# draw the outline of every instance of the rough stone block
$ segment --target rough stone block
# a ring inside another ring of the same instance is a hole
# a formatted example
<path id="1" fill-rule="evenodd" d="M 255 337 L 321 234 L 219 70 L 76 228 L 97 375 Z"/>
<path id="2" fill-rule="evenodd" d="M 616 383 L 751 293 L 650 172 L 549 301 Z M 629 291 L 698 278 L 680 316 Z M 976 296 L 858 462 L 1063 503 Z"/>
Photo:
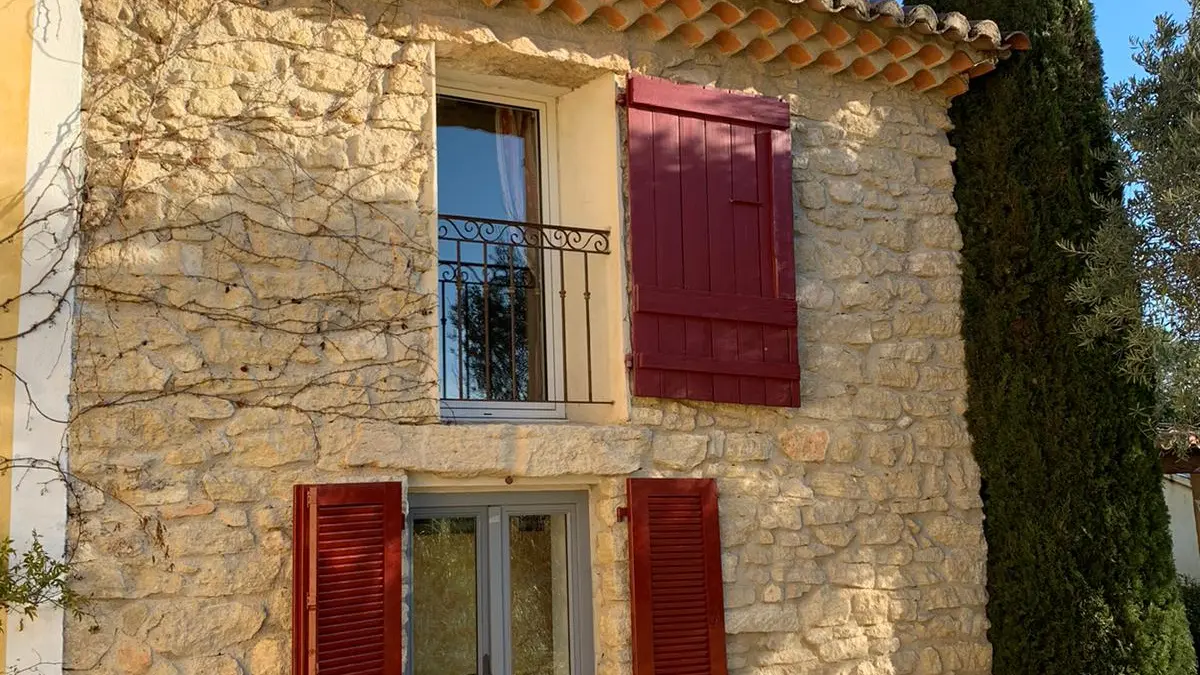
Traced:
<path id="1" fill-rule="evenodd" d="M 166 525 L 163 540 L 171 555 L 181 556 L 234 553 L 246 550 L 253 544 L 253 537 L 247 529 L 230 527 L 216 518 L 205 516 L 195 518 L 176 520 Z"/>
<path id="2" fill-rule="evenodd" d="M 250 675 L 284 675 L 290 669 L 289 660 L 290 656 L 282 641 L 274 639 L 264 639 L 258 641 L 249 650 L 247 654 L 247 663 Z"/>
<path id="3" fill-rule="evenodd" d="M 694 468 L 703 461 L 707 453 L 709 439 L 708 435 L 664 433 L 660 432 L 654 435 L 652 452 L 655 464 L 666 468 L 686 471 Z"/>
<path id="4" fill-rule="evenodd" d="M 858 519 L 854 524 L 859 536 L 860 543 L 868 545 L 891 544 L 897 543 L 906 529 L 903 518 L 895 514 L 879 514 Z"/>
<path id="5" fill-rule="evenodd" d="M 766 434 L 758 433 L 729 433 L 725 439 L 724 459 L 731 462 L 752 461 L 764 461 L 770 458 L 774 448 L 774 439 Z"/>
<path id="6" fill-rule="evenodd" d="M 782 452 L 794 461 L 807 462 L 819 462 L 824 460 L 829 444 L 830 436 L 826 429 L 808 426 L 798 426 L 786 430 L 780 437 L 780 447 Z"/>
<path id="7" fill-rule="evenodd" d="M 173 599 L 155 604 L 151 621 L 154 625 L 147 635 L 147 644 L 157 652 L 180 656 L 211 654 L 251 638 L 257 633 L 265 619 L 265 612 L 260 605 L 232 601 L 215 603 L 207 601 L 184 599 Z"/>
<path id="8" fill-rule="evenodd" d="M 801 628 L 800 616 L 795 607 L 787 604 L 759 604 L 748 607 L 730 609 L 726 611 L 726 632 L 733 635 L 744 633 L 767 633 L 797 631 Z"/>
<path id="9" fill-rule="evenodd" d="M 804 509 L 805 521 L 813 525 L 819 525 L 843 523 L 853 521 L 858 512 L 858 505 L 852 501 L 836 499 L 823 499 Z"/>

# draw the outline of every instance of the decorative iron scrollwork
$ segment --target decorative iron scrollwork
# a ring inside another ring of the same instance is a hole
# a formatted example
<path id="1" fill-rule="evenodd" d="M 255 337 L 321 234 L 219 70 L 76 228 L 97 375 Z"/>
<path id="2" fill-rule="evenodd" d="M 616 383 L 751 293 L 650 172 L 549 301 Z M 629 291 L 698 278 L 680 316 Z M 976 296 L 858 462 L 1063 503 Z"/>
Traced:
<path id="1" fill-rule="evenodd" d="M 482 243 L 571 252 L 610 254 L 609 233 L 605 231 L 552 225 L 454 215 L 440 214 L 439 219 L 439 240 Z"/>
<path id="2" fill-rule="evenodd" d="M 444 401 L 505 401 L 510 402 L 599 403 L 593 370 L 592 271 L 596 256 L 610 254 L 610 238 L 606 231 L 443 214 L 439 215 L 438 268 L 441 369 L 441 394 Z"/>

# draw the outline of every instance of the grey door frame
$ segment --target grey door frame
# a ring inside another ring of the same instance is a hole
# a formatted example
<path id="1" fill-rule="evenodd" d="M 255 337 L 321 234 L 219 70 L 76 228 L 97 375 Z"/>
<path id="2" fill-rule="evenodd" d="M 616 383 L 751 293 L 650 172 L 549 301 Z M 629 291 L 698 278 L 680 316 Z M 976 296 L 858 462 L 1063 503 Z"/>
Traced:
<path id="1" fill-rule="evenodd" d="M 437 517 L 476 517 L 477 625 L 477 675 L 513 675 L 509 596 L 509 561 L 507 517 L 511 515 L 565 515 L 568 547 L 568 587 L 570 675 L 594 675 L 595 670 L 588 496 L 587 492 L 409 492 L 405 551 L 412 551 L 412 523 L 414 519 Z M 409 675 L 413 674 L 413 621 L 409 620 L 405 633 L 410 648 L 406 650 L 406 669 Z M 490 674 L 485 669 L 485 654 L 490 656 Z M 409 617 L 413 610 L 409 593 Z"/>

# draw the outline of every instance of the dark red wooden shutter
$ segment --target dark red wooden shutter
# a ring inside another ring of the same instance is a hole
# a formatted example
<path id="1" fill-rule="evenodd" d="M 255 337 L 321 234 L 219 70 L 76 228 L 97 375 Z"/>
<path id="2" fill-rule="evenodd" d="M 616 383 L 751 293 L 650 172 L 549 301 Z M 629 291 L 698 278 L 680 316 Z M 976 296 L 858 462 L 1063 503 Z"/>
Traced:
<path id="1" fill-rule="evenodd" d="M 723 589 L 721 571 L 721 553 L 716 486 L 712 479 L 660 479 L 628 478 L 633 655 L 634 675 L 725 675 L 727 671 L 725 643 Z"/>
<path id="2" fill-rule="evenodd" d="M 799 406 L 799 376 L 793 245 L 791 150 L 788 105 L 782 101 L 678 84 L 651 78 L 631 77 L 627 91 L 631 230 L 633 393 L 643 396 L 786 406 Z"/>
<path id="3" fill-rule="evenodd" d="M 401 579 L 403 512 L 401 483 L 367 483 L 357 484 L 296 485 L 294 491 L 293 574 L 293 675 L 402 675 Z"/>

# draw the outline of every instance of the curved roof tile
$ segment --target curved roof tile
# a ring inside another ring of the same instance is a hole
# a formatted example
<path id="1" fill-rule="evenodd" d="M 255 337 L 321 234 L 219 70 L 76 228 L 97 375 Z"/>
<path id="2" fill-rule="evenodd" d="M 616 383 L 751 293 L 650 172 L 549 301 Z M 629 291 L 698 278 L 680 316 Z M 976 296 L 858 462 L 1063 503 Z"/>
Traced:
<path id="1" fill-rule="evenodd" d="M 819 67 L 831 73 L 848 72 L 860 79 L 914 87 L 920 91 L 936 91 L 951 98 L 967 90 L 968 79 L 990 72 L 998 61 L 1030 47 L 1029 38 L 1020 32 L 1003 35 L 994 21 L 971 21 L 958 12 L 939 14 L 927 5 L 902 6 L 897 0 L 761 0 L 747 9 L 726 0 L 508 0 L 538 14 L 554 7 L 576 25 L 594 19 L 622 32 L 637 24 L 645 27 L 656 40 L 677 34 L 692 49 L 711 44 L 726 55 L 744 54 L 761 62 L 784 60 L 796 68 Z M 483 0 L 483 4 L 494 8 L 507 0 Z"/>
<path id="2" fill-rule="evenodd" d="M 953 42 L 968 42 L 979 51 L 1023 51 L 1029 49 L 1029 40 L 1023 33 L 1015 32 L 1003 35 L 995 22 L 990 20 L 972 21 L 959 12 L 951 12 L 940 15 L 928 5 L 920 4 L 906 7 L 896 0 L 785 0 L 790 4 L 809 7 L 828 13 L 840 13 L 859 22 L 887 21 L 894 26 L 910 29 L 923 35 L 936 35 Z"/>

